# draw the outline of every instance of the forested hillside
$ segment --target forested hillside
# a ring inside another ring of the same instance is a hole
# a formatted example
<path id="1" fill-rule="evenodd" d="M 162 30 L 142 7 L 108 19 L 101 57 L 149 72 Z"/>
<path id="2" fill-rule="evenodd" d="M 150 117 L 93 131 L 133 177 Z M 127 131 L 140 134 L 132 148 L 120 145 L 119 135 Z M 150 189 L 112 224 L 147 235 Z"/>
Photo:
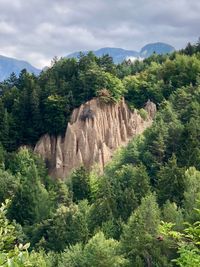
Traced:
<path id="1" fill-rule="evenodd" d="M 0 266 L 91 267 L 164 267 L 177 266 L 196 267 L 200 266 L 200 87 L 200 42 L 170 55 L 153 55 L 143 61 L 130 62 L 114 65 L 109 55 L 98 58 L 91 53 L 81 57 L 79 61 L 72 59 L 55 60 L 50 68 L 36 77 L 23 70 L 18 79 L 14 75 L 0 84 L 0 200 Z M 122 148 L 115 155 L 101 176 L 95 168 L 90 172 L 83 167 L 76 170 L 64 180 L 55 180 L 48 176 L 45 163 L 31 151 L 39 137 L 45 133 L 53 135 L 63 134 L 72 111 L 76 107 L 96 96 L 102 97 L 105 102 L 117 102 L 124 96 L 131 109 L 138 108 L 142 114 L 144 105 L 148 99 L 156 103 L 158 111 L 152 126 L 141 135 L 132 140 L 126 148 Z"/>

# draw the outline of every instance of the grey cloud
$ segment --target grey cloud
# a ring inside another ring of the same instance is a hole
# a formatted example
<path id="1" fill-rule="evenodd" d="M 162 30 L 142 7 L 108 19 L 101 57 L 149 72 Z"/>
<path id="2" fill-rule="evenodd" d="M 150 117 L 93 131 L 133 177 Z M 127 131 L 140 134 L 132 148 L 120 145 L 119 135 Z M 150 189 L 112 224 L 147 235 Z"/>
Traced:
<path id="1" fill-rule="evenodd" d="M 135 50 L 139 50 L 145 43 L 160 41 L 166 42 L 178 48 L 184 47 L 188 41 L 194 42 L 199 38 L 200 12 L 200 4 L 199 0 L 150 0 L 122 0 L 95 0 L 91 1 L 87 0 L 31 0 L 27 1 L 19 0 L 0 0 L 0 54 L 11 56 L 28 60 L 33 64 L 41 67 L 49 62 L 55 55 L 62 56 L 77 50 L 82 50 L 95 49 L 106 46 L 120 47 Z"/>

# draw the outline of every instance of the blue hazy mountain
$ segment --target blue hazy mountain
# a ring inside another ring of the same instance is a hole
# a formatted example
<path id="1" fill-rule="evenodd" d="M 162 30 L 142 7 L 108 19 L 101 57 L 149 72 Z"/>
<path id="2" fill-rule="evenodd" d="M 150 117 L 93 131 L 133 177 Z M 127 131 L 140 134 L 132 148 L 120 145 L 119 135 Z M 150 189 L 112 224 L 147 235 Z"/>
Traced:
<path id="1" fill-rule="evenodd" d="M 170 45 L 165 43 L 158 42 L 156 43 L 151 43 L 146 45 L 141 49 L 140 53 L 140 57 L 145 58 L 149 57 L 150 56 L 154 53 L 159 54 L 165 54 L 173 52 L 175 49 L 174 47 Z"/>
<path id="2" fill-rule="evenodd" d="M 91 51 L 98 57 L 100 57 L 107 54 L 113 58 L 114 63 L 120 63 L 126 59 L 129 58 L 135 58 L 139 57 L 139 53 L 135 51 L 122 49 L 123 48 L 118 48 L 104 47 L 106 48 L 97 49 L 99 50 Z M 78 58 L 80 54 L 80 52 L 75 52 L 73 53 L 68 55 L 67 58 Z M 81 51 L 81 53 L 86 54 L 90 51 Z"/>
<path id="3" fill-rule="evenodd" d="M 120 63 L 125 60 L 129 58 L 133 59 L 136 58 L 145 58 L 150 56 L 154 53 L 159 54 L 165 54 L 173 52 L 175 48 L 168 44 L 159 42 L 158 43 L 154 43 L 145 45 L 139 52 L 132 50 L 127 50 L 120 48 L 112 48 L 108 47 L 102 48 L 98 50 L 94 50 L 93 53 L 98 57 L 100 57 L 106 54 L 114 58 L 113 59 L 114 63 Z M 81 51 L 79 52 L 75 52 L 71 54 L 67 55 L 67 58 L 78 58 L 80 54 L 80 52 L 84 54 L 86 54 L 90 51 Z"/>
<path id="4" fill-rule="evenodd" d="M 39 74 L 41 70 L 38 69 L 33 66 L 27 62 L 25 61 L 16 59 L 3 56 L 0 55 L 0 81 L 2 81 L 10 76 L 11 73 L 13 72 L 18 76 L 22 69 L 26 69 L 28 72 L 33 73 L 36 75 L 38 75 Z"/>

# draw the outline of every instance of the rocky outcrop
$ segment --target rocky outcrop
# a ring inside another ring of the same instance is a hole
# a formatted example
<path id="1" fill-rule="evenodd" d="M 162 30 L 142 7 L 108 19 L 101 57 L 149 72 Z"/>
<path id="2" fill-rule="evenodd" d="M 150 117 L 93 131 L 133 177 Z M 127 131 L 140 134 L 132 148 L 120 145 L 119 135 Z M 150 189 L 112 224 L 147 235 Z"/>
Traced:
<path id="1" fill-rule="evenodd" d="M 80 167 L 82 165 L 89 168 L 96 163 L 98 163 L 101 171 L 110 159 L 113 153 L 119 146 L 123 146 L 127 144 L 131 138 L 141 133 L 152 124 L 152 121 L 156 111 L 156 106 L 152 102 L 148 101 L 145 108 L 148 114 L 146 119 L 143 119 L 135 109 L 132 113 L 123 99 L 119 103 L 111 104 L 103 104 L 98 98 L 94 98 L 73 111 L 70 122 L 68 124 L 65 136 L 52 137 L 47 134 L 42 137 L 41 138 L 36 145 L 35 152 L 41 155 L 45 159 L 51 176 L 63 178 L 67 177 L 73 169 Z"/>

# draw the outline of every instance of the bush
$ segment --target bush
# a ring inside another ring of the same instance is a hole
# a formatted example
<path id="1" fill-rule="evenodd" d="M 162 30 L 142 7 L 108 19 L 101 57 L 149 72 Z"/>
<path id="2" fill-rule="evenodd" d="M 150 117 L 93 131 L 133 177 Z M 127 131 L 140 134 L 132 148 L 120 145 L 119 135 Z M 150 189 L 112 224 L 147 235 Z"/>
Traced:
<path id="1" fill-rule="evenodd" d="M 148 115 L 147 111 L 145 109 L 141 108 L 142 109 L 138 110 L 138 112 L 142 119 L 145 120 L 147 119 Z"/>

